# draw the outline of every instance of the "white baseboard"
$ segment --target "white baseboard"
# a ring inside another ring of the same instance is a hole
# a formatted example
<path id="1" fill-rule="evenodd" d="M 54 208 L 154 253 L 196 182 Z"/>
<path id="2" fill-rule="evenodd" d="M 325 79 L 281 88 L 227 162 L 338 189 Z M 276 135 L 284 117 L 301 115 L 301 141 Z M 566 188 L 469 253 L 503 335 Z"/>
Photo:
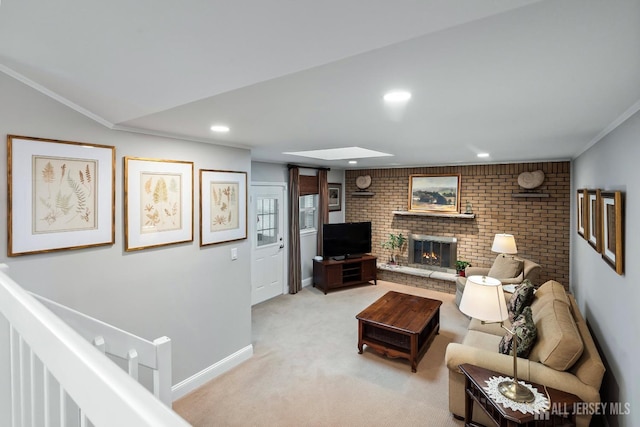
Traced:
<path id="1" fill-rule="evenodd" d="M 253 346 L 249 345 L 221 360 L 173 386 L 172 387 L 172 400 L 174 401 L 182 397 L 220 375 L 230 370 L 245 361 L 251 358 L 253 354 Z"/>
<path id="2" fill-rule="evenodd" d="M 304 287 L 311 286 L 313 283 L 313 277 L 308 278 L 304 279 L 301 281 L 302 287 Z"/>

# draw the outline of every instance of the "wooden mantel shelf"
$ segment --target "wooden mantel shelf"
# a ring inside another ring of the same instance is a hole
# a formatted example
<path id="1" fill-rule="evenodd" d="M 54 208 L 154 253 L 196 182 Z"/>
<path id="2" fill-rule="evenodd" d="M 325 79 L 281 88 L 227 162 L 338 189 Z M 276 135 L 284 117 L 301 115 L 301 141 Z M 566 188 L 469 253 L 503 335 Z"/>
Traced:
<path id="1" fill-rule="evenodd" d="M 512 193 L 513 198 L 514 197 L 521 198 L 548 198 L 550 195 L 546 193 L 523 192 L 522 192 L 520 193 Z"/>
<path id="2" fill-rule="evenodd" d="M 471 213 L 472 214 L 460 213 L 456 214 L 450 213 L 442 213 L 424 212 L 404 211 L 396 210 L 391 212 L 395 215 L 419 216 L 430 217 L 443 217 L 448 218 L 467 219 L 471 219 L 475 218 L 475 214 Z"/>

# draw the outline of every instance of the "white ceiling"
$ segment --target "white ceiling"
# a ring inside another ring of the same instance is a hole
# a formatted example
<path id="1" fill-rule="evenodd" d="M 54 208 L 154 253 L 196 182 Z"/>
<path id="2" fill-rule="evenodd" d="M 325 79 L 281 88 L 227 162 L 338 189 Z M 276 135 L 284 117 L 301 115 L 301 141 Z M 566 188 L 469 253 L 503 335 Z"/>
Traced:
<path id="1" fill-rule="evenodd" d="M 315 160 L 281 153 L 353 146 L 394 154 L 390 157 L 361 159 L 356 167 L 376 167 L 570 159 L 579 154 L 620 121 L 640 108 L 640 0 L 292 0 L 166 0 L 90 2 L 86 1 L 2 0 L 0 4 L 0 70 L 41 90 L 111 128 L 137 131 L 252 149 L 253 160 L 309 164 L 349 168 L 345 160 Z M 396 87 L 409 90 L 414 96 L 402 110 L 385 107 L 381 95 Z M 213 123 L 226 123 L 232 131 L 221 136 L 208 130 Z M 477 159 L 477 152 L 490 152 L 489 159 Z"/>

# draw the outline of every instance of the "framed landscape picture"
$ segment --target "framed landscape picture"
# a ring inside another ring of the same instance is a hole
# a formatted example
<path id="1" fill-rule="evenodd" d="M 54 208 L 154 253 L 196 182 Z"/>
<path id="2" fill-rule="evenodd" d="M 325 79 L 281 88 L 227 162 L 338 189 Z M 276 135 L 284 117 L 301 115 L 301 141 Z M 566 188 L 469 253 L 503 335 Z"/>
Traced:
<path id="1" fill-rule="evenodd" d="M 601 192 L 601 206 L 602 226 L 602 258 L 619 274 L 623 274 L 623 228 L 624 224 L 623 207 L 623 200 L 621 191 L 613 192 Z"/>
<path id="2" fill-rule="evenodd" d="M 193 162 L 129 157 L 124 157 L 124 168 L 125 192 L 124 196 L 125 212 L 124 224 L 125 228 L 125 251 L 134 251 L 148 248 L 193 241 Z"/>
<path id="3" fill-rule="evenodd" d="M 601 196 L 600 190 L 587 190 L 585 209 L 585 237 L 590 245 L 599 253 L 601 252 L 602 240 L 600 235 L 602 226 L 601 221 L 601 214 L 600 210 Z"/>
<path id="4" fill-rule="evenodd" d="M 8 256 L 40 253 L 113 244 L 115 239 L 115 147 L 105 145 L 8 135 L 7 142 L 8 216 Z"/>
<path id="5" fill-rule="evenodd" d="M 328 205 L 329 211 L 341 211 L 342 189 L 342 184 L 336 183 L 328 183 Z"/>
<path id="6" fill-rule="evenodd" d="M 459 213 L 460 199 L 460 175 L 410 175 L 409 182 L 409 200 L 408 205 L 410 211 L 442 213 L 447 213 L 454 214 Z"/>
<path id="7" fill-rule="evenodd" d="M 212 170 L 200 170 L 200 246 L 204 246 L 243 239 L 247 239 L 247 172 Z"/>

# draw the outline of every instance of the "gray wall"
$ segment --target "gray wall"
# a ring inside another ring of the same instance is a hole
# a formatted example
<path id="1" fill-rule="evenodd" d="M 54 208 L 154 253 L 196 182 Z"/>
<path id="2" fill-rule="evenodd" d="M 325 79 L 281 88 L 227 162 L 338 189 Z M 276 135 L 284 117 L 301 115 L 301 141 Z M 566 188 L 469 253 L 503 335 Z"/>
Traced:
<path id="1" fill-rule="evenodd" d="M 625 230 L 624 234 L 625 254 L 625 275 L 619 275 L 575 232 L 575 196 L 572 210 L 571 287 L 602 351 L 608 369 L 603 386 L 602 397 L 604 401 L 632 402 L 631 414 L 617 417 L 608 417 L 609 425 L 640 426 L 640 389 L 637 382 L 640 377 L 640 365 L 636 362 L 640 349 L 640 316 L 637 311 L 640 300 L 640 274 L 635 262 L 640 256 L 640 189 L 640 169 L 637 164 L 640 157 L 640 113 L 636 113 L 602 140 L 573 161 L 573 193 L 582 188 L 625 191 Z"/>
<path id="2" fill-rule="evenodd" d="M 110 130 L 0 72 L 0 135 L 10 134 L 102 144 L 116 146 L 116 243 L 111 246 L 7 258 L 6 243 L 0 247 L 0 261 L 10 265 L 9 275 L 25 288 L 148 339 L 153 339 L 165 335 L 173 341 L 173 384 L 178 383 L 251 344 L 250 245 L 248 240 L 199 248 L 199 168 L 250 171 L 250 151 Z M 194 242 L 126 253 L 123 243 L 123 156 L 131 156 L 194 161 Z M 3 159 L 0 188 L 6 193 L 6 163 Z M 7 242 L 6 217 L 0 229 L 0 241 Z M 6 194 L 0 198 L 0 211 L 5 212 L 7 208 Z M 238 260 L 231 261 L 230 248 L 238 248 Z M 1 144 L 0 157 L 6 158 L 6 144 Z"/>
<path id="3" fill-rule="evenodd" d="M 253 182 L 284 183 L 288 183 L 288 171 L 287 166 L 288 165 L 253 161 L 251 164 L 251 174 Z"/>

